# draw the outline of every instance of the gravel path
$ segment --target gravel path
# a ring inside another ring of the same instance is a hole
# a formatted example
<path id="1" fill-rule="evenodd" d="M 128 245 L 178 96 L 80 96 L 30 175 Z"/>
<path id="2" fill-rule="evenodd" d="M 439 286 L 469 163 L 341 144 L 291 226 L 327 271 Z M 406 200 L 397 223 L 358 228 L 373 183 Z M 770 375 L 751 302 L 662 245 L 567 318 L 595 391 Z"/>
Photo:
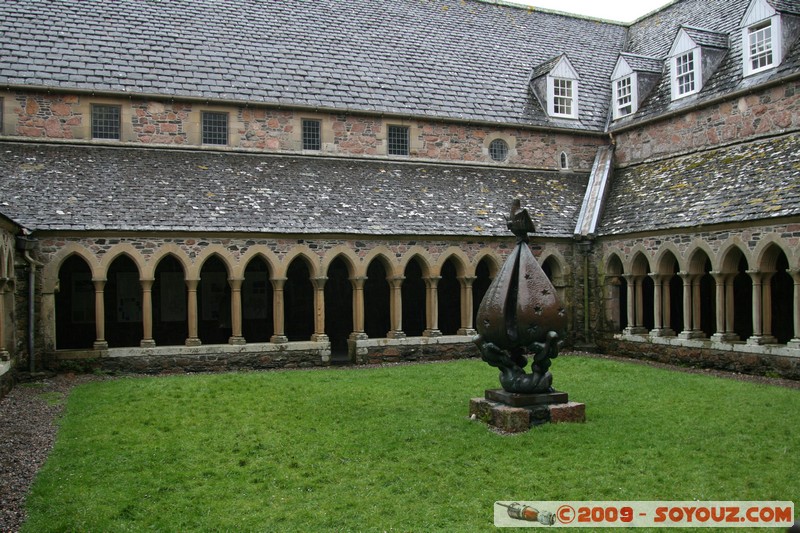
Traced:
<path id="1" fill-rule="evenodd" d="M 25 497 L 39 468 L 43 465 L 54 443 L 57 430 L 57 420 L 63 411 L 67 396 L 72 388 L 78 384 L 110 378 L 91 375 L 78 376 L 67 374 L 28 383 L 18 384 L 0 403 L 0 532 L 17 532 L 26 518 L 24 507 Z M 582 353 L 580 355 L 624 361 L 691 373 L 698 373 L 742 381 L 755 382 L 800 389 L 800 382 L 710 370 L 682 368 L 653 362 Z"/>

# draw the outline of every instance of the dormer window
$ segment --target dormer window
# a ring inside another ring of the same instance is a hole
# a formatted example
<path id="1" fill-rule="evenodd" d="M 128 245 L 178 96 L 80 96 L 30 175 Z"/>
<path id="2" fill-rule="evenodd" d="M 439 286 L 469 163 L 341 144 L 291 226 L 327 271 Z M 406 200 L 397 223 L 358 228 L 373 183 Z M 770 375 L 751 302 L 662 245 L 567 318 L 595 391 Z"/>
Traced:
<path id="1" fill-rule="evenodd" d="M 727 34 L 686 26 L 680 26 L 670 51 L 668 63 L 670 71 L 671 91 L 673 101 L 700 92 L 706 83 L 715 73 L 729 49 L 729 39 Z"/>
<path id="2" fill-rule="evenodd" d="M 698 85 L 696 79 L 696 66 L 699 62 L 695 61 L 695 54 L 698 50 L 693 50 L 675 57 L 673 65 L 673 97 L 678 98 L 698 92 Z"/>
<path id="3" fill-rule="evenodd" d="M 781 16 L 766 0 L 753 0 L 749 6 L 741 22 L 743 55 L 743 75 L 747 76 L 771 69 L 781 63 L 783 45 L 781 27 Z"/>
<path id="4" fill-rule="evenodd" d="M 547 115 L 554 118 L 579 119 L 579 77 L 566 55 L 562 54 L 536 66 L 531 74 L 530 88 Z"/>
<path id="5" fill-rule="evenodd" d="M 663 77 L 663 59 L 626 53 L 622 53 L 618 59 L 611 77 L 612 87 L 612 99 L 611 106 L 614 120 L 631 115 L 637 112 L 643 101 Z"/>

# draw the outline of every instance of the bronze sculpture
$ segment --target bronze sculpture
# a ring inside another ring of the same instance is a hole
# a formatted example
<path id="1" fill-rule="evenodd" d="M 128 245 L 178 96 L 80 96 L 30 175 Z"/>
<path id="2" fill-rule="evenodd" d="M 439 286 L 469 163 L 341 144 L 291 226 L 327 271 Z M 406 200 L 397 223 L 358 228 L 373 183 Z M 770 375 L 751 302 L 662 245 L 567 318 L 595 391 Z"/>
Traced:
<path id="1" fill-rule="evenodd" d="M 482 355 L 482 359 L 490 365 L 500 369 L 500 382 L 504 390 L 511 393 L 529 394 L 552 392 L 552 375 L 549 370 L 552 359 L 556 358 L 566 330 L 566 314 L 553 286 L 539 265 L 528 244 L 528 233 L 536 230 L 527 211 L 521 208 L 520 200 L 516 199 L 512 202 L 511 216 L 507 218 L 507 226 L 517 238 L 516 246 L 489 287 L 479 307 L 476 322 L 477 335 L 474 340 Z M 531 374 L 525 371 L 528 361 L 527 354 L 532 355 Z"/>

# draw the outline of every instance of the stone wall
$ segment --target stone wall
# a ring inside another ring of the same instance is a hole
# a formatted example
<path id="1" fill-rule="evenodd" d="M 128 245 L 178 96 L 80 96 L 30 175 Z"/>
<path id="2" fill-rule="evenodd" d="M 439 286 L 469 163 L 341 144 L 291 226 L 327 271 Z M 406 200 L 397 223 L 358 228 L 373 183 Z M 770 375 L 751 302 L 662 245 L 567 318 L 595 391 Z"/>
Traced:
<path id="1" fill-rule="evenodd" d="M 731 349 L 721 349 L 714 347 L 713 343 L 698 343 L 694 346 L 681 346 L 662 341 L 653 342 L 643 338 L 638 342 L 623 339 L 618 336 L 603 335 L 597 338 L 597 343 L 602 353 L 639 359 L 656 361 L 673 365 L 697 368 L 707 368 L 749 374 L 800 380 L 800 357 L 771 353 L 770 347 L 747 347 L 742 351 Z"/>
<path id="2" fill-rule="evenodd" d="M 497 165 L 556 170 L 561 168 L 560 156 L 563 151 L 567 156 L 569 170 L 587 172 L 591 169 L 598 146 L 607 142 L 604 138 L 594 135 L 562 134 L 547 131 L 486 125 L 350 114 L 335 114 L 263 107 L 240 107 L 182 101 L 101 98 L 83 95 L 36 93 L 13 93 L 0 91 L 0 101 L 5 101 L 5 136 L 26 138 L 91 141 L 91 104 L 119 105 L 121 110 L 121 144 L 175 145 L 187 147 L 201 145 L 201 119 L 203 111 L 227 112 L 229 116 L 229 145 L 212 148 L 366 157 L 387 157 L 386 134 L 388 124 L 408 125 L 410 134 L 410 152 L 407 158 L 428 161 Z M 314 152 L 302 151 L 301 123 L 303 119 L 320 120 L 322 149 Z M 493 161 L 488 152 L 490 141 L 500 137 L 509 144 L 509 157 L 503 162 Z"/>
<path id="3" fill-rule="evenodd" d="M 624 167 L 646 160 L 693 152 L 701 149 L 733 143 L 737 143 L 764 136 L 771 136 L 800 129 L 800 81 L 795 81 L 741 96 L 737 98 L 692 110 L 661 120 L 615 133 L 616 143 L 615 162 L 618 167 Z"/>

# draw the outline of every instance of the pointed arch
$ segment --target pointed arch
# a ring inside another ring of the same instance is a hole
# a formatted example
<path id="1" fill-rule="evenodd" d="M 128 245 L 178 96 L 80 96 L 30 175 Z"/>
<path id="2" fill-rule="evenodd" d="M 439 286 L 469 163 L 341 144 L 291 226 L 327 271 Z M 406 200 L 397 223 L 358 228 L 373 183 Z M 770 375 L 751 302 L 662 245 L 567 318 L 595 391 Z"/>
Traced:
<path id="1" fill-rule="evenodd" d="M 142 270 L 142 279 L 154 279 L 156 269 L 161 261 L 169 255 L 181 265 L 184 275 L 188 278 L 188 274 L 191 270 L 191 262 L 183 249 L 173 243 L 165 243 L 154 252 Z"/>
<path id="2" fill-rule="evenodd" d="M 231 256 L 228 249 L 219 244 L 212 244 L 207 246 L 197 255 L 192 263 L 190 268 L 187 272 L 187 279 L 200 279 L 200 275 L 206 263 L 215 256 L 225 268 L 225 273 L 228 278 L 232 278 L 232 273 L 235 269 L 236 263 Z"/>
<path id="3" fill-rule="evenodd" d="M 401 271 L 405 272 L 411 262 L 415 260 L 419 261 L 419 265 L 421 269 L 423 277 L 431 277 L 433 269 L 432 266 L 434 262 L 428 250 L 419 245 L 415 245 L 408 250 L 403 256 L 400 261 Z"/>
<path id="4" fill-rule="evenodd" d="M 339 245 L 332 248 L 326 252 L 321 261 L 320 268 L 320 272 L 327 273 L 332 263 L 340 259 L 347 267 L 348 277 L 356 277 L 361 267 L 361 262 L 352 248 L 344 245 Z"/>
<path id="5" fill-rule="evenodd" d="M 64 262 L 73 256 L 80 257 L 86 264 L 90 271 L 92 279 L 104 279 L 104 271 L 99 265 L 94 254 L 84 246 L 70 241 L 57 251 L 44 266 L 42 274 L 43 284 L 43 292 L 48 293 L 55 292 L 58 285 L 59 272 Z"/>
<path id="6" fill-rule="evenodd" d="M 241 256 L 231 273 L 232 278 L 237 279 L 245 278 L 245 273 L 251 261 L 257 258 L 261 258 L 268 267 L 270 272 L 275 272 L 278 266 L 281 262 L 275 252 L 266 246 L 262 245 L 256 245 L 249 248 L 246 253 Z"/>
<path id="7" fill-rule="evenodd" d="M 394 277 L 402 275 L 402 270 L 400 267 L 399 262 L 395 260 L 396 254 L 386 246 L 382 245 L 374 248 L 367 253 L 363 258 L 361 262 L 364 271 L 362 275 L 366 275 L 370 264 L 376 259 L 381 261 L 388 277 Z"/>
<path id="8" fill-rule="evenodd" d="M 433 266 L 431 275 L 436 276 L 441 276 L 441 269 L 447 261 L 452 261 L 455 268 L 457 277 L 464 277 L 467 273 L 467 269 L 470 264 L 470 262 L 467 256 L 461 248 L 453 246 L 449 247 L 440 254 L 438 260 Z"/>
<path id="9" fill-rule="evenodd" d="M 472 262 L 472 264 L 474 275 L 478 276 L 478 268 L 482 263 L 488 270 L 488 275 L 490 279 L 494 279 L 502 264 L 503 259 L 498 255 L 496 251 L 489 249 L 483 249 L 477 253 Z"/>
<path id="10" fill-rule="evenodd" d="M 113 246 L 104 254 L 100 260 L 100 267 L 104 272 L 108 270 L 110 266 L 121 256 L 127 256 L 133 263 L 136 267 L 136 270 L 140 277 L 146 263 L 139 250 L 129 243 L 121 243 Z"/>
<path id="11" fill-rule="evenodd" d="M 309 278 L 316 278 L 320 277 L 320 263 L 319 256 L 310 248 L 306 245 L 297 245 L 292 248 L 283 258 L 281 262 L 276 267 L 275 277 L 287 277 L 287 273 L 289 268 L 296 260 L 300 260 L 304 262 L 308 270 Z"/>

